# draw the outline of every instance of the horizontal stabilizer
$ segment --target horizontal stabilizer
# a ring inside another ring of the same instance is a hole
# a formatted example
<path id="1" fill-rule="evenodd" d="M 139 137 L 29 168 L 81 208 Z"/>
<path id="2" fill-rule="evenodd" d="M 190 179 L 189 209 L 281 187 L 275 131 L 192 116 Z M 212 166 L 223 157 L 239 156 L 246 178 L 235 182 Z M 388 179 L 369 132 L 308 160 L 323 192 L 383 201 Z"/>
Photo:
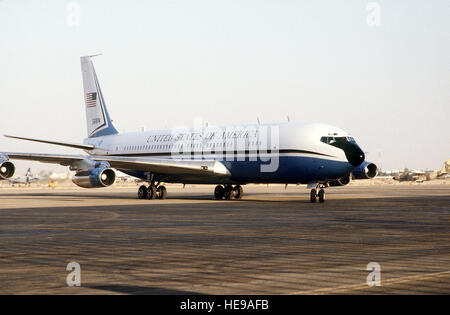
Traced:
<path id="1" fill-rule="evenodd" d="M 10 138 L 23 140 L 37 142 L 51 144 L 69 147 L 86 150 L 92 150 L 96 147 L 94 145 L 86 144 L 80 144 L 65 142 L 54 141 L 31 138 L 29 138 L 21 137 L 9 135 L 4 135 L 5 137 Z"/>

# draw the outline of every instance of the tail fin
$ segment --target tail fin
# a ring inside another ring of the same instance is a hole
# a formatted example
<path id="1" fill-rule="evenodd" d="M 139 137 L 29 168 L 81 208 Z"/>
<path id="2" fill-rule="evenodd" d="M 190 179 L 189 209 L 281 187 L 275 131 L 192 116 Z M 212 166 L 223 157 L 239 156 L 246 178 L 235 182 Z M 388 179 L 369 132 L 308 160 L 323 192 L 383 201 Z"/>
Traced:
<path id="1" fill-rule="evenodd" d="M 92 56 L 85 56 L 80 58 L 81 60 L 81 64 L 85 100 L 88 138 L 94 137 L 118 134 L 117 130 L 114 126 L 111 120 L 106 107 L 100 87 L 91 58 Z"/>
<path id="2" fill-rule="evenodd" d="M 443 168 L 442 166 L 441 174 L 448 174 L 450 171 L 450 159 L 447 159 L 444 163 Z"/>

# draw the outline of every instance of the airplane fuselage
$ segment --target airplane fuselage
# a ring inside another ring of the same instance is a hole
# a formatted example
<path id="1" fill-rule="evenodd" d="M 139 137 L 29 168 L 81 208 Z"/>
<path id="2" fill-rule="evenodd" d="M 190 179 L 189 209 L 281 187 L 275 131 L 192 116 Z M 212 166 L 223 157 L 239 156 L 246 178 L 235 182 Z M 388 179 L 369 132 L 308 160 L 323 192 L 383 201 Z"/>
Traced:
<path id="1" fill-rule="evenodd" d="M 222 183 L 309 183 L 337 179 L 349 174 L 355 167 L 349 162 L 346 152 L 342 149 L 323 142 L 323 137 L 345 138 L 349 137 L 348 133 L 338 128 L 323 124 L 316 124 L 282 123 L 274 124 L 252 125 L 163 130 L 133 132 L 85 139 L 84 143 L 94 145 L 97 149 L 85 152 L 94 155 L 183 159 L 201 159 L 216 160 L 222 162 L 229 171 L 231 176 L 220 179 Z M 190 176 L 167 176 L 161 176 L 160 181 L 202 184 L 217 183 L 217 179 L 198 178 Z M 143 179 L 147 179 L 147 172 L 141 171 L 121 169 L 124 173 Z"/>

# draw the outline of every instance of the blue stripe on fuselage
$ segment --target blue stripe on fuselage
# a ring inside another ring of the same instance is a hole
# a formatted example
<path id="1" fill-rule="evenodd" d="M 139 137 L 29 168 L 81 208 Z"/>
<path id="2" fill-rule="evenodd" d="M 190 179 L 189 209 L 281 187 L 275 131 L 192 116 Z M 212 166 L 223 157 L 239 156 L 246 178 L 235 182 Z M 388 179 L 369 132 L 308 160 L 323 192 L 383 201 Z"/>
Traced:
<path id="1" fill-rule="evenodd" d="M 330 160 L 321 158 L 304 156 L 279 156 L 278 168 L 273 172 L 261 172 L 262 165 L 270 163 L 259 160 L 255 161 L 228 161 L 220 160 L 229 170 L 231 174 L 231 181 L 239 183 L 305 183 L 323 181 L 329 179 L 338 179 L 350 173 L 354 168 L 350 163 L 341 161 Z M 120 171 L 135 177 L 143 179 L 147 179 L 146 171 L 124 170 Z M 201 183 L 201 179 L 194 181 L 190 179 L 185 181 L 180 180 L 181 183 Z M 164 175 L 162 179 L 164 182 Z"/>

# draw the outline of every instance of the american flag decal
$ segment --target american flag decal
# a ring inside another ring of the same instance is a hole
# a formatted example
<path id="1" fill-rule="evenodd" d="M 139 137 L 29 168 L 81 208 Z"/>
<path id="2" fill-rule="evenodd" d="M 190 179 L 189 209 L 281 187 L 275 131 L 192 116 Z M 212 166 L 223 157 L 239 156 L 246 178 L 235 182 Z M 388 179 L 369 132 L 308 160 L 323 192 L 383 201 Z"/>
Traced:
<path id="1" fill-rule="evenodd" d="M 96 92 L 91 92 L 93 93 L 87 93 L 86 96 L 86 103 L 87 107 L 94 107 L 96 106 L 97 94 Z"/>

